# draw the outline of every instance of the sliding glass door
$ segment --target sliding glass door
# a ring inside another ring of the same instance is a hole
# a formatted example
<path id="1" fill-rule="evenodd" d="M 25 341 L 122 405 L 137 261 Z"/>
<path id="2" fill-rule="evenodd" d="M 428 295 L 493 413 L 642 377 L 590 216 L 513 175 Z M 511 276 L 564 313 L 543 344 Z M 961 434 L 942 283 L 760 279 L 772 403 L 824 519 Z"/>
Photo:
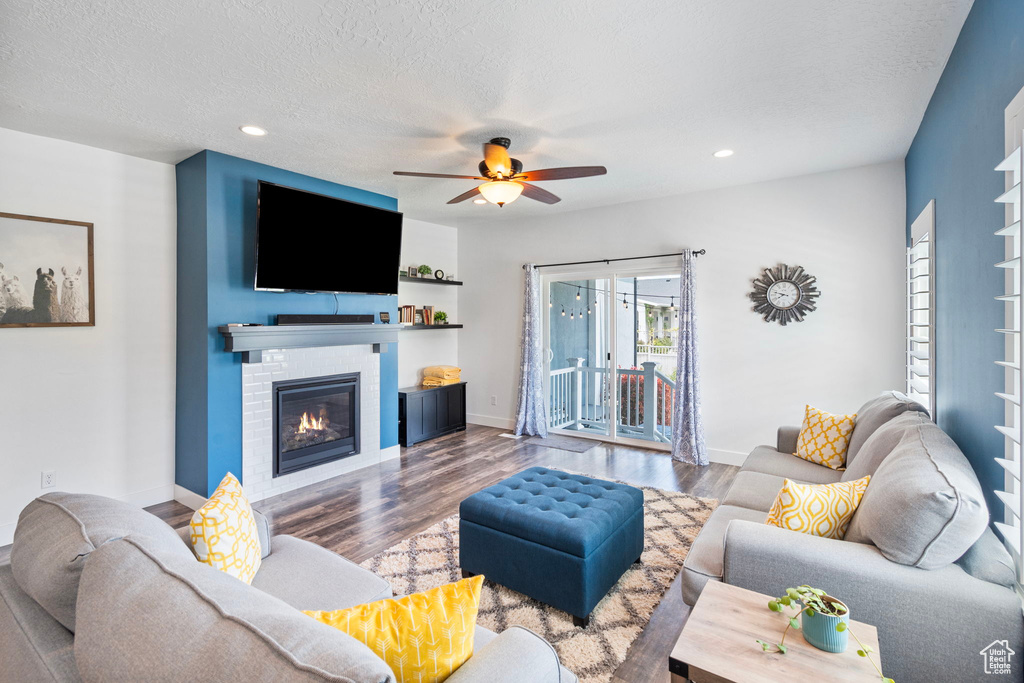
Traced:
<path id="1" fill-rule="evenodd" d="M 671 440 L 671 403 L 674 384 L 678 328 L 679 271 L 645 271 L 634 274 L 612 273 L 544 276 L 544 290 L 547 295 L 545 342 L 548 354 L 547 392 L 549 428 L 558 432 L 629 442 L 667 445 Z"/>

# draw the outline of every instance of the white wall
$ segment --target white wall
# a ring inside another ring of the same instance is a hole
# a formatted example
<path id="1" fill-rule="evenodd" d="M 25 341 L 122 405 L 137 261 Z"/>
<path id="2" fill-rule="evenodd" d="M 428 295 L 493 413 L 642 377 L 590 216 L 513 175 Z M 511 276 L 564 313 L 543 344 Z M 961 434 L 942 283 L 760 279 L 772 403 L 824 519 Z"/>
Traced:
<path id="1" fill-rule="evenodd" d="M 458 255 L 458 230 L 452 227 L 406 218 L 403 224 L 403 238 L 401 264 L 404 270 L 411 266 L 428 265 L 435 270 L 439 269 L 460 279 Z M 460 329 L 446 330 L 407 330 L 402 332 L 398 347 L 399 357 L 398 374 L 399 388 L 420 384 L 423 368 L 437 364 L 458 365 Z M 446 311 L 450 323 L 460 323 L 458 301 L 459 293 L 464 287 L 435 285 L 401 280 L 399 288 L 399 305 L 414 305 L 419 308 L 425 305 L 433 305 L 436 311 Z"/>
<path id="2" fill-rule="evenodd" d="M 176 216 L 174 166 L 0 128 L 0 212 L 94 222 L 96 327 L 76 328 L 0 329 L 0 546 L 11 542 L 18 512 L 34 498 L 50 490 L 96 493 L 147 505 L 172 499 L 174 474 L 175 291 Z M 42 491 L 39 478 L 42 470 L 56 470 L 57 488 Z"/>
<path id="3" fill-rule="evenodd" d="M 903 162 L 884 164 L 673 197 L 553 215 L 549 218 L 460 226 L 459 251 L 465 285 L 460 304 L 466 326 L 460 340 L 460 363 L 471 384 L 467 407 L 471 422 L 511 427 L 519 372 L 523 262 L 547 263 L 674 252 L 686 247 L 708 250 L 698 261 L 698 307 L 706 437 L 713 459 L 736 461 L 760 443 L 773 443 L 779 424 L 800 424 L 805 401 L 831 412 L 853 412 L 871 395 L 886 389 L 903 387 L 905 203 Z M 803 266 L 819 279 L 819 307 L 802 322 L 784 327 L 766 323 L 752 311 L 748 294 L 752 279 L 779 262 Z"/>

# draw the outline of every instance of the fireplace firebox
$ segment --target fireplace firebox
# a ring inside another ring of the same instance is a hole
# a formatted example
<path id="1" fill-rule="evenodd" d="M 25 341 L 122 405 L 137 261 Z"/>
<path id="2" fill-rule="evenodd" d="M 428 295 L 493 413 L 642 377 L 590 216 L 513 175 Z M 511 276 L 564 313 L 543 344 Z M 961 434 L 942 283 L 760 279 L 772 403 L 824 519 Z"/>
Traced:
<path id="1" fill-rule="evenodd" d="M 273 476 L 277 477 L 333 461 L 359 453 L 359 372 L 306 379 L 273 382 L 274 406 L 274 449 Z"/>

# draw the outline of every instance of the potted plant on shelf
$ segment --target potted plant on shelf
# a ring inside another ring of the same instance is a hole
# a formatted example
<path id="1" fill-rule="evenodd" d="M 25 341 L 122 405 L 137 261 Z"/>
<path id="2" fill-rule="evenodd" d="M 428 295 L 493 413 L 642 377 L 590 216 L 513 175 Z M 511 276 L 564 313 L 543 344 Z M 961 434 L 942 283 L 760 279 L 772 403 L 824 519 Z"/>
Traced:
<path id="1" fill-rule="evenodd" d="M 426 265 L 419 265 L 418 271 L 421 277 L 426 277 L 430 276 L 433 272 L 433 270 L 430 266 Z"/>
<path id="2" fill-rule="evenodd" d="M 435 324 L 441 324 L 445 325 L 449 324 L 447 318 L 446 312 L 442 311 L 436 311 L 433 316 L 433 320 Z"/>
<path id="3" fill-rule="evenodd" d="M 785 595 L 769 601 L 768 606 L 771 611 L 783 613 L 787 607 L 795 609 L 800 613 L 800 622 L 796 617 L 796 613 L 790 615 L 780 642 L 774 645 L 760 639 L 756 641 L 766 653 L 774 646 L 776 652 L 787 654 L 785 639 L 790 627 L 803 631 L 804 639 L 813 646 L 828 652 L 838 653 L 845 652 L 848 640 L 847 634 L 852 635 L 860 647 L 857 651 L 858 656 L 867 658 L 878 673 L 883 683 L 894 683 L 893 679 L 885 677 L 871 657 L 873 650 L 870 646 L 863 644 L 849 626 L 849 609 L 843 602 L 829 595 L 824 591 L 807 585 L 803 585 L 796 588 L 788 588 Z"/>

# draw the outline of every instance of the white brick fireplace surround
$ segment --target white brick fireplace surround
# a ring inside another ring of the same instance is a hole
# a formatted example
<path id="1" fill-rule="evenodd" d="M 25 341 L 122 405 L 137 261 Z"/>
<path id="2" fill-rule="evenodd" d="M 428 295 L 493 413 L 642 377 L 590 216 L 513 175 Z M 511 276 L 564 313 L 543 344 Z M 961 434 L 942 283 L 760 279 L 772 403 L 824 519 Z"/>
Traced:
<path id="1" fill-rule="evenodd" d="M 263 353 L 264 363 L 244 363 L 242 375 L 243 418 L 242 459 L 242 482 L 249 500 L 257 501 L 331 478 L 399 456 L 401 450 L 396 446 L 380 451 L 380 361 L 370 344 L 308 348 L 270 350 Z M 353 372 L 360 373 L 360 453 L 339 460 L 275 478 L 273 474 L 273 383 L 277 381 L 303 379 Z"/>

